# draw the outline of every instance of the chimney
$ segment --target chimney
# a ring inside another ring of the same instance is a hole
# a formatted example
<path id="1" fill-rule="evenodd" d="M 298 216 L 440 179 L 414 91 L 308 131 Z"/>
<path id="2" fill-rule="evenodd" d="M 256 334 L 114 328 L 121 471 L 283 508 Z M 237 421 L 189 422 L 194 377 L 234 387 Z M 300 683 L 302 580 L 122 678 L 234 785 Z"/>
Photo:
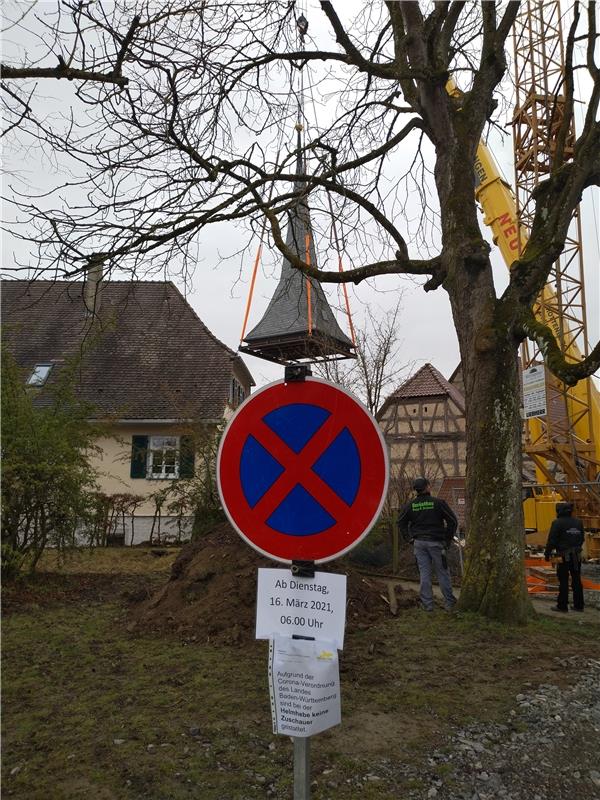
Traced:
<path id="1" fill-rule="evenodd" d="M 87 271 L 84 283 L 83 292 L 83 298 L 87 316 L 92 316 L 97 315 L 100 307 L 100 284 L 103 273 L 103 262 L 100 260 L 90 260 L 90 264 Z"/>

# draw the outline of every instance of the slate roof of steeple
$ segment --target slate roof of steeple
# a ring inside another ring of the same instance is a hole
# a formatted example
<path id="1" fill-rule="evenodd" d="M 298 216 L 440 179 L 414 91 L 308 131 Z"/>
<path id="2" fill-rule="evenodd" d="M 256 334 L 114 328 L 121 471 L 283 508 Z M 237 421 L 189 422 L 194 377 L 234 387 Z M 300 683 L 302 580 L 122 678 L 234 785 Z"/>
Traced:
<path id="1" fill-rule="evenodd" d="M 308 331 L 308 322 L 307 282 L 311 283 L 310 288 L 313 332 L 318 331 L 351 347 L 352 343 L 339 326 L 335 318 L 319 282 L 311 278 L 307 278 L 298 270 L 292 267 L 288 259 L 284 257 L 278 285 L 261 321 L 249 332 L 244 341 L 251 342 L 262 338 Z M 304 261 L 306 257 L 306 236 L 309 231 L 309 250 L 311 267 L 318 265 L 311 228 L 309 209 L 305 202 L 301 202 L 290 211 L 286 242 L 288 247 L 298 253 Z"/>
<path id="2" fill-rule="evenodd" d="M 337 322 L 319 281 L 307 277 L 291 265 L 285 256 L 282 261 L 281 275 L 275 292 L 261 320 L 243 339 L 251 353 L 253 346 L 259 346 L 262 342 L 280 340 L 284 349 L 285 343 L 304 339 L 308 354 L 311 349 L 318 355 L 318 347 L 351 355 L 353 350 L 353 343 L 341 329 Z M 303 261 L 307 261 L 307 235 L 308 239 L 308 254 L 311 266 L 318 266 L 309 209 L 306 199 L 302 198 L 289 211 L 286 238 L 286 245 L 297 254 Z M 302 175 L 305 171 L 302 161 L 299 134 L 297 172 Z M 308 292 L 310 286 L 311 332 L 309 336 Z M 301 193 L 302 185 L 298 180 L 293 188 Z"/>

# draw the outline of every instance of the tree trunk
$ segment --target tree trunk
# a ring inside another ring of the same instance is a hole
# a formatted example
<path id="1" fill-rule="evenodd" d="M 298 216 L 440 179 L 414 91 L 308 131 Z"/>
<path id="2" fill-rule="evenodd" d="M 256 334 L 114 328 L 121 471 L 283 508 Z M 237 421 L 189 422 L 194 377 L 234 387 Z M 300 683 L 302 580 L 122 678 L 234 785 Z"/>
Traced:
<path id="1" fill-rule="evenodd" d="M 437 151 L 436 182 L 440 199 L 446 268 L 445 287 L 449 294 L 460 348 L 465 387 L 467 453 L 466 498 L 468 511 L 465 567 L 459 607 L 501 620 L 524 623 L 531 612 L 524 574 L 524 526 L 521 495 L 522 454 L 518 349 L 510 313 L 496 298 L 488 247 L 481 236 L 474 199 L 474 176 L 466 146 L 451 138 Z"/>
<path id="2" fill-rule="evenodd" d="M 504 621 L 524 623 L 533 611 L 527 595 L 524 565 L 525 536 L 521 496 L 522 454 L 519 375 L 516 345 L 499 342 L 493 350 L 473 355 L 467 366 L 465 379 L 466 395 L 467 459 L 466 495 L 468 511 L 465 572 L 462 583 L 460 607 L 465 610 L 481 612 L 488 617 Z"/>

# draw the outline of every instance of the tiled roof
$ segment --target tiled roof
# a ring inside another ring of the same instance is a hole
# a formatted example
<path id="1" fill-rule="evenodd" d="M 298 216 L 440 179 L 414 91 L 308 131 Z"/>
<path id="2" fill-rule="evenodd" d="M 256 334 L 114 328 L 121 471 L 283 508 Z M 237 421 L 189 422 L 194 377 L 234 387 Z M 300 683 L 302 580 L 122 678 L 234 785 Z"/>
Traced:
<path id="1" fill-rule="evenodd" d="M 429 397 L 437 397 L 448 395 L 464 412 L 464 398 L 459 389 L 448 382 L 438 370 L 432 364 L 427 363 L 388 397 L 378 415 L 379 416 L 388 405 L 395 400 L 408 400 Z"/>
<path id="2" fill-rule="evenodd" d="M 449 383 L 459 389 L 459 390 L 464 396 L 464 378 L 462 366 L 462 362 L 459 363 L 453 372 L 448 379 Z"/>
<path id="3" fill-rule="evenodd" d="M 2 319 L 5 344 L 21 367 L 31 370 L 35 364 L 55 362 L 57 368 L 68 358 L 84 353 L 78 375 L 77 395 L 96 406 L 99 414 L 111 414 L 123 419 L 220 419 L 223 414 L 234 369 L 248 387 L 253 382 L 250 374 L 238 355 L 217 339 L 200 320 L 172 282 L 131 282 L 107 281 L 100 284 L 100 303 L 97 318 L 87 316 L 82 294 L 83 282 L 14 280 L 2 282 Z M 49 383 L 57 373 L 56 367 L 50 374 Z M 37 401 L 44 404 L 43 389 Z"/>

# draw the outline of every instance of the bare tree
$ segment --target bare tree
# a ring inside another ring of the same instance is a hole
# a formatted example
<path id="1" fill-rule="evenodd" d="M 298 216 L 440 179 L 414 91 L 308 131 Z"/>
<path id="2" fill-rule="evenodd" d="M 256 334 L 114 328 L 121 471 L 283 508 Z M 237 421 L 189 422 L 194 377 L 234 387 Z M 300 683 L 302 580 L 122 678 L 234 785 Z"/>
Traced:
<path id="1" fill-rule="evenodd" d="M 494 93 L 506 72 L 506 43 L 520 2 L 385 2 L 364 4 L 354 20 L 322 0 L 314 39 L 307 32 L 295 4 L 280 0 L 249 3 L 182 0 L 117 3 L 66 4 L 85 25 L 85 40 L 98 56 L 92 71 L 124 74 L 129 83 L 122 89 L 102 82 L 81 82 L 76 92 L 85 114 L 54 128 L 34 126 L 34 111 L 20 119 L 18 135 L 33 137 L 76 162 L 82 175 L 80 192 L 72 203 L 32 203 L 30 196 L 13 195 L 19 211 L 30 217 L 25 235 L 38 249 L 39 269 L 74 277 L 93 267 L 145 275 L 168 264 L 173 273 L 188 275 L 190 247 L 207 224 L 240 220 L 257 229 L 266 218 L 273 242 L 295 267 L 323 282 L 356 282 L 388 274 L 423 276 L 425 292 L 441 288 L 449 294 L 463 364 L 467 412 L 467 501 L 470 508 L 469 551 L 461 598 L 462 606 L 501 619 L 524 621 L 529 612 L 523 569 L 523 526 L 520 492 L 521 458 L 518 345 L 527 336 L 541 344 L 552 372 L 571 385 L 600 366 L 600 345 L 581 363 L 566 362 L 551 330 L 535 320 L 531 308 L 564 244 L 571 217 L 586 188 L 600 183 L 600 70 L 595 59 L 597 29 L 595 2 L 583 12 L 577 2 L 566 42 L 565 114 L 557 132 L 552 169 L 535 194 L 537 212 L 526 248 L 512 266 L 509 285 L 500 295 L 494 286 L 489 249 L 482 234 L 474 198 L 476 146 L 494 114 Z M 330 207 L 353 244 L 361 265 L 346 271 L 318 270 L 286 247 L 282 231 L 288 209 L 302 196 L 309 199 L 315 222 Z M 576 45 L 585 47 L 590 88 L 586 118 L 570 156 L 565 145 L 574 104 L 573 57 Z M 300 105 L 301 143 L 283 144 L 278 132 L 296 123 Z M 30 85 L 11 72 L 5 78 L 9 100 Z M 308 123 L 298 99 L 313 97 L 320 124 Z M 55 24 L 44 38 L 56 58 L 63 47 Z M 445 89 L 451 72 L 463 91 L 452 98 Z M 405 171 L 398 168 L 399 158 L 411 149 Z M 428 158 L 434 173 L 428 184 Z M 426 197 L 432 183 L 436 199 Z M 295 169 L 300 154 L 304 169 Z"/>
<path id="2" fill-rule="evenodd" d="M 400 362 L 399 320 L 402 298 L 400 297 L 393 308 L 386 313 L 374 312 L 370 306 L 366 308 L 365 326 L 355 328 L 355 345 L 356 361 L 340 360 L 319 362 L 315 367 L 316 374 L 333 382 L 354 393 L 365 403 L 371 414 L 375 415 L 387 393 L 398 385 L 401 378 L 406 378 L 410 365 Z"/>
<path id="3" fill-rule="evenodd" d="M 4 136 L 27 119 L 35 126 L 41 125 L 33 113 L 32 102 L 37 88 L 30 81 L 47 79 L 75 81 L 77 85 L 99 83 L 119 91 L 127 86 L 128 80 L 123 74 L 123 65 L 140 20 L 139 15 L 132 15 L 129 25 L 121 30 L 113 30 L 102 39 L 102 47 L 96 36 L 90 34 L 84 9 L 86 4 L 80 1 L 75 3 L 57 4 L 55 12 L 51 16 L 46 13 L 43 25 L 43 31 L 39 37 L 40 50 L 20 64 L 0 63 L 0 94 L 8 124 L 1 134 Z M 4 36 L 26 30 L 31 22 L 30 18 L 37 4 L 36 0 L 27 4 L 15 3 L 12 9 L 6 8 L 3 18 L 5 23 L 2 32 Z M 23 81 L 28 85 L 24 91 L 20 87 Z"/>

